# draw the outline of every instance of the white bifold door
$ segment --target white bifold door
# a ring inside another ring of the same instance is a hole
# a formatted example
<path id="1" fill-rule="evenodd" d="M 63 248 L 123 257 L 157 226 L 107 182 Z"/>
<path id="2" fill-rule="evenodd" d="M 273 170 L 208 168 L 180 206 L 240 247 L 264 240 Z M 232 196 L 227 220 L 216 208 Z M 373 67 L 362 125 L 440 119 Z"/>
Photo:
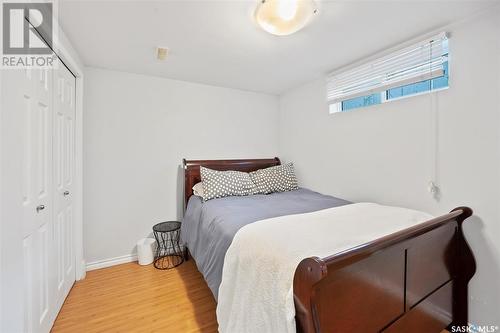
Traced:
<path id="1" fill-rule="evenodd" d="M 53 186 L 54 224 L 55 268 L 57 272 L 57 289 L 55 297 L 56 309 L 60 309 L 75 280 L 74 235 L 74 207 L 73 203 L 75 160 L 75 78 L 66 67 L 60 64 L 54 74 L 54 116 L 53 123 L 54 127 L 53 134 Z"/>
<path id="2" fill-rule="evenodd" d="M 24 211 L 23 234 L 25 332 L 49 332 L 58 313 L 75 280 L 74 235 L 74 212 L 72 194 L 74 187 L 75 153 L 75 78 L 60 60 L 55 69 L 34 69 L 10 71 L 8 79 L 18 93 L 8 97 L 16 106 L 15 110 L 22 112 L 23 154 L 23 190 L 22 203 Z"/>

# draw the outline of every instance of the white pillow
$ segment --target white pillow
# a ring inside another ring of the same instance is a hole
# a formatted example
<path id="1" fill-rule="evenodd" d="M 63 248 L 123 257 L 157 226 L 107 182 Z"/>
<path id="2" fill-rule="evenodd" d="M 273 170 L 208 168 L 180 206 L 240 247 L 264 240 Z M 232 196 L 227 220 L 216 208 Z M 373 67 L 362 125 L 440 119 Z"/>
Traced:
<path id="1" fill-rule="evenodd" d="M 199 182 L 192 187 L 193 193 L 194 195 L 202 197 L 204 196 L 204 190 L 202 182 Z"/>

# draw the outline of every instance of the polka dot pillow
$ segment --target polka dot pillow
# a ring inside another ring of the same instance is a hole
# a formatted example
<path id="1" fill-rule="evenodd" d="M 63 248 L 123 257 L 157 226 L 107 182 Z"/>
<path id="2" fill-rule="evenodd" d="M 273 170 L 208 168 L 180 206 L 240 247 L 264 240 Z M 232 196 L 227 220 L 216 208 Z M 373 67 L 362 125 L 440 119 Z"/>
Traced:
<path id="1" fill-rule="evenodd" d="M 209 169 L 204 167 L 200 167 L 200 173 L 203 186 L 203 193 L 202 197 L 204 201 L 230 196 L 245 196 L 257 193 L 256 187 L 248 173 L 236 171 L 220 171 Z"/>
<path id="2" fill-rule="evenodd" d="M 258 193 L 263 194 L 267 194 L 277 192 L 284 192 L 298 189 L 298 183 L 294 171 L 293 162 L 285 164 L 258 170 L 250 173 L 250 177 L 255 184 L 257 188 Z"/>

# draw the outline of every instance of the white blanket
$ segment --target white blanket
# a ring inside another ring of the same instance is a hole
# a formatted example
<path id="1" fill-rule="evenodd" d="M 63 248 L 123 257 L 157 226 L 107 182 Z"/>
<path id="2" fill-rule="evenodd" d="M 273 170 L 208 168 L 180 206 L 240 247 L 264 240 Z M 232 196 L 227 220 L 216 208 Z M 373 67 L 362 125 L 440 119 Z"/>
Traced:
<path id="1" fill-rule="evenodd" d="M 313 256 L 325 257 L 393 233 L 431 219 L 431 215 L 421 212 L 402 208 L 385 206 L 372 203 L 359 203 L 303 214 L 283 216 L 260 221 L 247 225 L 238 231 L 225 256 L 222 279 L 219 291 L 217 315 L 220 333 L 238 333 L 242 332 L 269 333 L 295 332 L 295 313 L 293 295 L 293 279 L 295 270 L 302 259 Z"/>

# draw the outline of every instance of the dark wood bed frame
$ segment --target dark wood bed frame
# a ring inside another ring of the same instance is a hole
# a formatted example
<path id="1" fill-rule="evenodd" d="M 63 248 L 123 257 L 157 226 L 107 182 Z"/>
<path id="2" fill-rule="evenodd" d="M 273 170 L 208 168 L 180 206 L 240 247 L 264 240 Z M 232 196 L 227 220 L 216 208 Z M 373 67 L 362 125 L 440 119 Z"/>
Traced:
<path id="1" fill-rule="evenodd" d="M 466 326 L 468 322 L 468 283 L 476 271 L 475 259 L 463 233 L 462 224 L 473 213 L 469 207 L 459 207 L 446 214 L 412 227 L 345 251 L 324 258 L 314 257 L 303 259 L 295 271 L 293 284 L 297 331 L 306 333 L 319 332 L 364 333 L 373 332 L 438 333 L 453 326 Z M 200 166 L 218 170 L 237 170 L 247 172 L 280 164 L 278 157 L 271 159 L 218 160 L 183 160 L 185 175 L 185 204 L 192 194 L 192 188 L 200 179 Z"/>

